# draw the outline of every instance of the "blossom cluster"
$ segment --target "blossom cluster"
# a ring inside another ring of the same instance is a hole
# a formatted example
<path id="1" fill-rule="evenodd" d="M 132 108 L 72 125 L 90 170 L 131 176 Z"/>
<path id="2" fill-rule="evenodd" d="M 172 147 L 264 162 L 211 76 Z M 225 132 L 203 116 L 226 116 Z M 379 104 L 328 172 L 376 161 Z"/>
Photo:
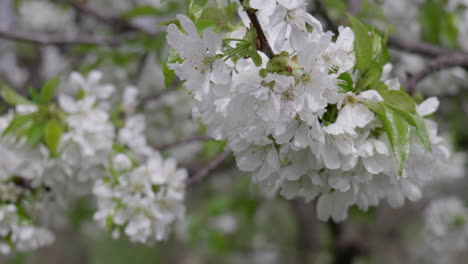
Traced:
<path id="1" fill-rule="evenodd" d="M 112 159 L 108 167 L 109 171 L 108 175 L 97 181 L 94 186 L 93 191 L 98 203 L 98 209 L 93 218 L 103 226 L 111 229 L 113 237 L 118 238 L 123 233 L 129 237 L 131 241 L 143 243 L 152 243 L 166 238 L 171 223 L 183 217 L 185 209 L 183 202 L 185 193 L 185 180 L 187 176 L 186 170 L 178 168 L 175 160 L 171 158 L 164 160 L 158 152 L 151 149 L 148 145 L 144 134 L 145 126 L 145 120 L 143 115 L 135 115 L 128 118 L 124 126 L 119 130 L 117 140 L 119 147 L 115 149 Z"/>
<path id="2" fill-rule="evenodd" d="M 428 251 L 427 257 L 432 258 L 429 262 L 432 263 L 451 263 L 455 262 L 454 256 L 456 256 L 464 251 L 468 245 L 468 210 L 462 201 L 456 197 L 448 197 L 446 198 L 441 198 L 431 201 L 424 213 L 424 227 L 422 231 L 422 236 Z"/>
<path id="3" fill-rule="evenodd" d="M 102 226 L 112 230 L 115 237 L 122 231 L 134 241 L 148 243 L 166 238 L 171 223 L 183 217 L 186 170 L 178 168 L 173 158 L 165 159 L 149 145 L 144 134 L 146 121 L 143 115 L 137 113 L 138 90 L 130 86 L 124 91 L 125 96 L 116 113 L 111 104 L 112 96 L 117 88 L 112 85 L 100 83 L 103 77 L 99 71 L 91 71 L 86 78 L 75 72 L 71 74 L 68 80 L 58 87 L 57 101 L 53 99 L 59 78 L 47 83 L 38 94 L 33 95 L 31 101 L 4 87 L 1 94 L 7 102 L 16 106 L 0 118 L 0 154 L 3 158 L 0 162 L 0 248 L 2 253 L 8 253 L 14 250 L 30 250 L 53 243 L 53 233 L 48 229 L 49 223 L 41 221 L 48 208 L 59 208 L 64 211 L 68 204 L 78 198 L 94 194 L 97 206 L 94 219 Z M 111 111 L 117 117 L 111 118 Z"/>
<path id="4" fill-rule="evenodd" d="M 345 220 L 349 206 L 355 205 L 364 210 L 385 198 L 394 207 L 402 206 L 405 199 L 416 200 L 421 197 L 421 187 L 429 180 L 439 164 L 448 158 L 448 152 L 437 132 L 436 123 L 422 117 L 433 114 L 438 106 L 437 98 L 430 98 L 418 105 L 401 89 L 398 80 L 387 78 L 391 64 L 382 65 L 378 85 L 366 86 L 370 77 L 365 75 L 360 56 L 355 46 L 357 36 L 349 27 L 340 27 L 337 36 L 323 30 L 320 22 L 306 11 L 305 1 L 250 1 L 250 6 L 238 8 L 243 23 L 232 31 L 219 33 L 206 29 L 200 35 L 194 22 L 184 15 L 177 15 L 181 29 L 174 24 L 168 25 L 168 44 L 179 54 L 181 61 L 170 65 L 197 101 L 197 106 L 193 112 L 207 127 L 209 135 L 218 140 L 225 140 L 235 156 L 238 168 L 252 173 L 253 180 L 269 193 L 280 192 L 285 198 L 303 197 L 308 200 L 318 198 L 317 211 L 319 219 Z M 274 56 L 255 51 L 259 46 L 259 29 L 252 26 L 246 12 L 254 13 L 258 17 Z M 426 127 L 425 137 L 401 120 L 388 113 L 398 113 L 419 121 L 419 128 Z M 394 129 L 401 129 L 407 140 L 396 143 Z M 425 146 L 418 142 L 426 138 Z M 403 129 L 393 123 L 401 122 Z"/>

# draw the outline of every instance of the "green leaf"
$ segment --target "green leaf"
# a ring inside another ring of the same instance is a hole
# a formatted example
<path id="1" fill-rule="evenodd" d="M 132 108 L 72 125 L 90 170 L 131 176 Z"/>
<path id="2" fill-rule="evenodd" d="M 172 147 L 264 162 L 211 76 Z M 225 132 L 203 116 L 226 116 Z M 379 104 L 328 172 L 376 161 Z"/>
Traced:
<path id="1" fill-rule="evenodd" d="M 354 85 L 353 80 L 350 74 L 346 72 L 344 72 L 337 78 L 343 82 L 339 82 L 338 86 L 340 87 L 342 92 L 347 93 L 345 92 L 353 91 L 353 87 Z"/>
<path id="2" fill-rule="evenodd" d="M 421 117 L 417 115 L 413 114 L 397 109 L 393 108 L 393 110 L 403 118 L 405 119 L 405 121 L 415 128 L 416 135 L 419 139 L 426 150 L 430 152 L 432 151 L 431 143 L 429 137 L 425 120 Z"/>
<path id="3" fill-rule="evenodd" d="M 29 105 L 33 104 L 32 102 L 21 95 L 17 93 L 17 92 L 5 85 L 2 85 L 1 88 L 0 95 L 3 99 L 7 103 L 10 105 L 15 105 L 24 104 Z"/>
<path id="4" fill-rule="evenodd" d="M 395 158 L 397 162 L 398 171 L 398 175 L 401 176 L 410 152 L 411 136 L 411 128 L 407 122 L 395 111 L 390 107 L 386 106 L 385 104 L 381 104 L 383 110 L 377 113 L 377 114 L 386 132 Z"/>
<path id="5" fill-rule="evenodd" d="M 27 140 L 27 144 L 34 145 L 36 144 L 44 137 L 45 133 L 46 125 L 44 122 L 40 121 L 36 121 L 31 127 L 28 131 L 26 135 Z"/>
<path id="6" fill-rule="evenodd" d="M 409 155 L 412 128 L 414 128 L 417 136 L 426 150 L 431 151 L 431 145 L 426 125 L 424 119 L 416 114 L 416 104 L 412 98 L 403 91 L 389 90 L 378 90 L 379 94 L 383 97 L 384 102 L 364 102 L 364 104 L 378 116 L 389 139 L 390 144 L 397 163 L 399 176 L 401 175 L 407 159 Z"/>
<path id="7" fill-rule="evenodd" d="M 190 17 L 196 20 L 198 20 L 201 16 L 203 12 L 203 9 L 206 5 L 208 1 L 209 0 L 191 0 L 189 4 L 188 11 Z"/>
<path id="8" fill-rule="evenodd" d="M 121 18 L 127 20 L 133 19 L 133 18 L 141 16 L 157 16 L 164 15 L 166 14 L 162 11 L 152 6 L 148 5 L 141 5 L 127 11 L 120 15 Z"/>
<path id="9" fill-rule="evenodd" d="M 444 43 L 446 42 L 449 47 L 456 49 L 458 46 L 458 30 L 456 18 L 456 15 L 451 13 L 446 12 L 441 21 L 441 33 L 440 31 L 441 36 L 440 36 L 443 41 L 444 39 Z"/>
<path id="10" fill-rule="evenodd" d="M 57 157 L 57 152 L 61 138 L 63 131 L 62 127 L 61 127 L 57 121 L 53 119 L 53 120 L 48 121 L 45 130 L 45 141 L 48 148 L 50 152 L 52 157 Z"/>
<path id="11" fill-rule="evenodd" d="M 443 10 L 440 6 L 433 1 L 431 0 L 425 2 L 419 6 L 419 20 L 421 27 L 421 34 L 422 40 L 435 44 L 440 43 L 440 37 L 439 33 L 441 29 L 440 28 L 440 22 L 439 22 L 441 14 Z"/>
<path id="12" fill-rule="evenodd" d="M 165 79 L 165 84 L 166 88 L 169 88 L 172 82 L 176 75 L 174 71 L 173 70 L 169 68 L 169 64 L 176 63 L 181 63 L 182 61 L 177 51 L 171 48 L 169 51 L 168 57 L 166 61 L 163 66 L 163 72 Z"/>
<path id="13" fill-rule="evenodd" d="M 7 128 L 3 131 L 2 136 L 6 135 L 10 133 L 18 131 L 27 127 L 30 125 L 36 116 L 35 112 L 34 114 L 22 115 L 16 115 L 12 120 Z"/>
<path id="14" fill-rule="evenodd" d="M 379 83 L 380 78 L 382 74 L 382 67 L 376 63 L 375 62 L 371 62 L 370 67 L 363 73 L 361 77 L 358 81 L 356 85 L 358 90 L 361 91 L 372 89 Z"/>
<path id="15" fill-rule="evenodd" d="M 55 95 L 55 92 L 60 80 L 60 77 L 55 77 L 57 78 L 53 78 L 46 82 L 44 86 L 42 88 L 39 95 L 38 102 L 40 104 L 47 104 L 51 102 Z"/>
<path id="16" fill-rule="evenodd" d="M 349 16 L 350 21 L 355 35 L 355 40 L 354 47 L 356 55 L 356 64 L 355 68 L 361 72 L 365 72 L 371 65 L 373 54 L 373 42 L 368 30 L 366 26 L 363 24 L 356 18 L 352 16 Z"/>
<path id="17" fill-rule="evenodd" d="M 380 90 L 379 93 L 382 97 L 384 100 L 385 104 L 386 104 L 394 108 L 414 114 L 416 114 L 416 103 L 406 92 L 398 90 Z"/>

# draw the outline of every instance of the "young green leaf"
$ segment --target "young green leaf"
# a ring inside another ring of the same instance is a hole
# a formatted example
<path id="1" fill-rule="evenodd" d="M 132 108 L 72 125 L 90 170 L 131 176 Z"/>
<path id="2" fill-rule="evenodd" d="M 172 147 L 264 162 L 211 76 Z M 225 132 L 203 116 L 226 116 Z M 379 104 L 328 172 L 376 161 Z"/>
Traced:
<path id="1" fill-rule="evenodd" d="M 201 16 L 203 12 L 203 10 L 206 5 L 208 1 L 209 0 L 191 0 L 189 4 L 188 11 L 190 12 L 188 12 L 191 18 L 195 19 L 193 20 L 198 20 Z"/>
<path id="2" fill-rule="evenodd" d="M 382 67 L 376 63 L 375 62 L 371 62 L 370 66 L 361 76 L 356 85 L 358 90 L 363 91 L 367 90 L 372 89 L 377 85 L 380 79 L 382 72 Z"/>
<path id="3" fill-rule="evenodd" d="M 46 82 L 44 86 L 42 88 L 39 95 L 38 102 L 40 104 L 46 104 L 50 103 L 55 95 L 55 92 L 60 80 L 60 77 L 55 77 Z"/>
<path id="4" fill-rule="evenodd" d="M 43 138 L 45 134 L 46 125 L 47 124 L 42 121 L 36 121 L 31 127 L 28 131 L 26 135 L 27 140 L 27 144 L 31 145 L 35 145 L 36 144 Z"/>
<path id="5" fill-rule="evenodd" d="M 397 109 L 408 112 L 412 114 L 416 114 L 416 103 L 406 92 L 398 90 L 381 90 L 379 91 L 378 91 L 384 100 L 385 104 Z"/>
<path id="6" fill-rule="evenodd" d="M 371 65 L 372 60 L 373 56 L 373 42 L 368 30 L 366 26 L 363 24 L 356 18 L 352 16 L 349 16 L 350 21 L 355 35 L 355 40 L 354 47 L 356 55 L 356 64 L 355 68 L 361 72 L 365 72 Z"/>
<path id="7" fill-rule="evenodd" d="M 339 85 L 341 91 L 345 93 L 351 91 L 353 91 L 353 87 L 354 85 L 353 80 L 350 74 L 346 72 L 344 72 L 337 78 L 340 80 L 342 80 L 338 83 L 338 87 Z"/>
<path id="8" fill-rule="evenodd" d="M 168 89 L 172 82 L 175 77 L 175 73 L 171 68 L 170 70 L 169 64 L 176 63 L 180 63 L 183 61 L 182 60 L 179 55 L 178 52 L 173 49 L 170 49 L 169 52 L 168 57 L 166 61 L 163 66 L 163 73 L 165 80 L 165 85 Z"/>
<path id="9" fill-rule="evenodd" d="M 60 142 L 63 131 L 62 127 L 60 126 L 56 120 L 52 119 L 46 124 L 45 133 L 45 141 L 48 148 L 52 157 L 57 157 L 57 152 Z"/>
<path id="10" fill-rule="evenodd" d="M 127 20 L 133 19 L 133 18 L 141 16 L 155 16 L 166 15 L 166 13 L 165 12 L 154 7 L 149 5 L 139 5 L 134 8 L 127 11 L 120 15 L 121 18 Z"/>
<path id="11" fill-rule="evenodd" d="M 415 128 L 416 135 L 419 139 L 426 150 L 430 152 L 432 151 L 431 143 L 429 137 L 429 136 L 424 118 L 421 117 L 417 115 L 397 109 L 393 108 L 394 111 L 404 119 L 408 123 Z"/>
<path id="12" fill-rule="evenodd" d="M 397 162 L 398 171 L 398 175 L 401 176 L 410 152 L 411 136 L 411 128 L 408 123 L 391 108 L 382 103 L 382 111 L 377 114 L 386 132 L 395 158 Z"/>
<path id="13" fill-rule="evenodd" d="M 35 112 L 34 114 L 22 115 L 16 115 L 12 120 L 7 128 L 3 131 L 2 136 L 6 135 L 13 132 L 26 128 L 31 125 L 32 122 L 36 116 Z"/>
<path id="14" fill-rule="evenodd" d="M 1 87 L 0 94 L 4 101 L 11 105 L 15 105 L 22 104 L 30 105 L 33 104 L 32 102 L 21 95 L 19 94 L 15 91 L 7 86 L 3 84 Z"/>

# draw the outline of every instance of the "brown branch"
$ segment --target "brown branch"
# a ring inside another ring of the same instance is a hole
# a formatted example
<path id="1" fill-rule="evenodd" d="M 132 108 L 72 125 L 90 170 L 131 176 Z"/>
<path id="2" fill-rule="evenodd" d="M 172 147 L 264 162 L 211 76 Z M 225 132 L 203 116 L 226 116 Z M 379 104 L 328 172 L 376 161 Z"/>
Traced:
<path id="1" fill-rule="evenodd" d="M 345 223 L 337 223 L 332 220 L 328 220 L 327 225 L 331 234 L 332 242 L 331 240 L 333 251 L 332 264 L 352 264 L 357 257 L 364 256 L 368 254 L 368 249 L 364 247 L 362 243 L 358 234 L 353 234 L 347 227 Z"/>
<path id="2" fill-rule="evenodd" d="M 414 40 L 405 40 L 395 36 L 391 35 L 388 39 L 388 44 L 393 47 L 407 52 L 415 53 L 426 56 L 438 56 L 457 53 L 462 53 L 457 51 L 426 43 Z"/>
<path id="3" fill-rule="evenodd" d="M 159 151 L 162 151 L 175 147 L 185 144 L 201 141 L 211 140 L 211 138 L 207 136 L 200 135 L 197 135 L 176 141 L 169 143 L 156 146 L 152 148 Z"/>
<path id="4" fill-rule="evenodd" d="M 313 16 L 317 16 L 321 17 L 326 28 L 326 29 L 331 31 L 335 34 L 338 34 L 338 27 L 331 17 L 329 15 L 326 9 L 321 0 L 316 0 L 314 1 L 314 5 L 315 9 L 310 12 Z"/>
<path id="5" fill-rule="evenodd" d="M 348 10 L 349 14 L 353 16 L 354 16 L 358 15 L 361 11 L 362 7 L 362 0 L 347 0 Z"/>
<path id="6" fill-rule="evenodd" d="M 405 85 L 406 89 L 409 94 L 414 94 L 417 84 L 426 77 L 435 72 L 440 70 L 458 66 L 463 67 L 468 67 L 468 54 L 450 54 L 448 55 L 440 56 L 434 60 L 428 63 L 426 67 L 422 70 L 411 76 L 407 81 Z"/>
<path id="7" fill-rule="evenodd" d="M 261 25 L 256 14 L 256 10 L 251 8 L 247 8 L 246 12 L 251 22 L 252 27 L 255 28 L 257 35 L 257 40 L 259 41 L 259 45 L 256 48 L 266 54 L 268 58 L 272 59 L 275 55 L 268 41 Z M 241 5 L 243 4 L 244 0 L 240 0 Z"/>
<path id="8" fill-rule="evenodd" d="M 189 177 L 186 182 L 189 185 L 199 181 L 203 179 L 207 176 L 212 172 L 219 168 L 230 156 L 232 151 L 226 150 L 214 159 L 210 161 L 207 165 L 198 171 L 193 174 L 193 176 Z"/>
<path id="9" fill-rule="evenodd" d="M 296 217 L 297 229 L 297 243 L 298 259 L 297 263 L 301 263 L 306 264 L 312 263 L 312 257 L 316 250 L 318 245 L 317 241 L 318 237 L 317 232 L 317 221 L 314 215 L 314 209 L 312 203 L 306 203 L 302 198 L 298 198 L 291 201 L 290 202 L 293 212 Z"/>
<path id="10" fill-rule="evenodd" d="M 157 92 L 156 92 L 149 94 L 142 98 L 137 106 L 137 108 L 141 109 L 147 104 L 152 101 L 158 100 L 159 99 L 171 91 L 173 91 L 169 89 L 164 89 L 164 90 Z"/>
<path id="11" fill-rule="evenodd" d="M 17 41 L 37 44 L 44 45 L 92 45 L 109 46 L 113 46 L 118 45 L 121 41 L 121 39 L 106 39 L 89 36 L 81 35 L 70 36 L 56 35 L 47 34 L 29 33 L 0 29 L 0 38 Z"/>
<path id="12" fill-rule="evenodd" d="M 62 0 L 69 4 L 77 11 L 87 15 L 111 27 L 115 31 L 119 32 L 132 31 L 143 31 L 148 34 L 144 29 L 138 27 L 130 23 L 123 19 L 117 17 L 113 17 L 102 14 L 83 3 L 73 0 Z"/>

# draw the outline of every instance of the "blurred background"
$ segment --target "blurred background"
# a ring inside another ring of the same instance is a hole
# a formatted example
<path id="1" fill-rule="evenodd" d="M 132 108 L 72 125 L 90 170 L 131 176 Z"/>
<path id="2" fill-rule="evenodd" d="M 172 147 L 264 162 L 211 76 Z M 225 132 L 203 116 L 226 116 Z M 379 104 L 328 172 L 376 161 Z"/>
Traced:
<path id="1" fill-rule="evenodd" d="M 314 202 L 265 197 L 251 181 L 248 175 L 237 171 L 230 156 L 203 180 L 188 187 L 186 202 L 186 221 L 177 224 L 170 239 L 150 247 L 133 244 L 123 239 L 115 240 L 107 233 L 98 228 L 92 221 L 93 200 L 80 198 L 63 216 L 51 216 L 57 236 L 55 245 L 30 253 L 19 253 L 8 257 L 0 256 L 0 263 L 17 264 L 44 264 L 65 263 L 70 264 L 179 263 L 183 264 L 212 263 L 272 264 L 279 263 L 466 263 L 462 255 L 468 256 L 467 237 L 444 242 L 450 249 L 442 254 L 425 234 L 427 209 L 434 200 L 455 197 L 468 202 L 467 182 L 465 167 L 465 153 L 468 148 L 468 68 L 453 67 L 433 74 L 423 80 L 416 88 L 415 96 L 421 99 L 437 95 L 442 103 L 435 117 L 441 132 L 452 147 L 453 153 L 445 175 L 426 188 L 423 199 L 399 209 L 393 209 L 384 204 L 365 213 L 353 208 L 347 221 L 338 224 L 321 222 L 316 219 Z M 208 140 L 204 135 L 204 127 L 196 120 L 192 120 L 192 99 L 175 78 L 166 65 L 171 59 L 165 40 L 165 29 L 178 13 L 198 14 L 208 27 L 215 24 L 222 25 L 225 18 L 225 7 L 232 1 L 210 0 L 207 8 L 197 10 L 193 0 L 0 0 L 0 81 L 24 94 L 41 86 L 48 79 L 75 71 L 85 74 L 97 69 L 103 72 L 105 81 L 116 85 L 121 94 L 128 86 L 138 87 L 148 123 L 148 137 L 152 145 L 177 159 L 181 165 L 195 172 L 223 153 L 224 143 Z M 330 30 L 341 24 L 348 25 L 346 13 L 352 14 L 381 30 L 392 27 L 390 45 L 393 62 L 392 75 L 403 81 L 424 68 L 436 56 L 419 52 L 408 52 L 401 41 L 423 42 L 446 49 L 468 52 L 468 1 L 444 0 L 316 0 L 308 2 L 308 10 Z M 0 112 L 7 110 L 3 101 L 0 105 Z"/>

